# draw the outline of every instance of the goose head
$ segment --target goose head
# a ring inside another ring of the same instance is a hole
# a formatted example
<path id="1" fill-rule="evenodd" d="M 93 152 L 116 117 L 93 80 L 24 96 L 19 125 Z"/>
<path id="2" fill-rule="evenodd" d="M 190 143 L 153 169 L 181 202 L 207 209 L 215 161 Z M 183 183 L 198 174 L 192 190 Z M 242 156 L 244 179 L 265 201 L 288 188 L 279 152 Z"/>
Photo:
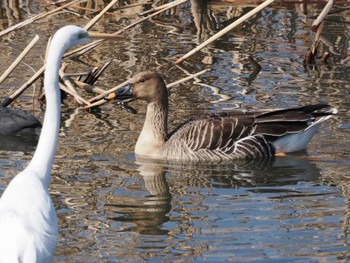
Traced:
<path id="1" fill-rule="evenodd" d="M 168 96 L 167 88 L 161 75 L 155 72 L 148 71 L 139 73 L 132 78 L 129 83 L 124 86 L 120 89 L 118 91 L 115 95 L 118 100 L 133 100 L 137 99 L 145 101 L 149 104 L 151 103 L 155 103 L 159 102 L 167 104 Z"/>

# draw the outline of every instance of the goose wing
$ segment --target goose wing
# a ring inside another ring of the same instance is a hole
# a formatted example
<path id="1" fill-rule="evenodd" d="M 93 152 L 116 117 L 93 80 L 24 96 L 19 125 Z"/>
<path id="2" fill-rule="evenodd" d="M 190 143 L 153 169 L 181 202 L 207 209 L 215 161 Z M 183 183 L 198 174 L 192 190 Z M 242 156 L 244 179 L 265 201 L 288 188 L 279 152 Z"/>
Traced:
<path id="1" fill-rule="evenodd" d="M 207 118 L 221 118 L 234 120 L 238 121 L 238 125 L 242 124 L 243 126 L 250 125 L 254 130 L 253 135 L 262 135 L 272 140 L 285 135 L 288 134 L 301 132 L 327 119 L 336 113 L 335 109 L 327 110 L 323 110 L 330 107 L 326 104 L 317 104 L 315 105 L 309 105 L 301 107 L 277 110 L 249 112 L 241 112 L 237 111 L 231 112 L 226 112 L 209 115 Z M 254 119 L 252 124 L 252 118 Z M 247 122 L 249 118 L 250 122 Z M 269 138 L 274 137 L 276 138 Z"/>
<path id="2" fill-rule="evenodd" d="M 318 104 L 316 105 L 310 105 L 302 107 L 272 111 L 266 112 L 255 116 L 256 118 L 255 122 L 256 128 L 254 134 L 262 134 L 265 136 L 269 137 L 269 140 L 273 140 L 288 134 L 293 134 L 305 131 L 307 129 L 324 121 L 336 113 L 333 109 L 329 111 L 322 110 L 330 106 L 326 104 Z"/>
<path id="3" fill-rule="evenodd" d="M 177 145 L 184 145 L 193 152 L 205 151 L 207 153 L 214 152 L 226 155 L 234 155 L 238 157 L 252 157 L 272 155 L 274 154 L 272 143 L 276 140 L 286 135 L 302 132 L 310 127 L 319 120 L 323 121 L 334 113 L 321 110 L 329 105 L 321 104 L 296 108 L 272 111 L 252 112 L 228 112 L 210 115 L 191 120 L 183 124 L 173 131 L 169 136 L 169 145 L 178 141 Z"/>
<path id="4" fill-rule="evenodd" d="M 234 113 L 215 114 L 205 117 L 188 121 L 179 127 L 171 134 L 167 144 L 173 148 L 185 147 L 187 151 L 201 159 L 230 159 L 233 155 L 237 158 L 242 158 L 272 155 L 273 151 L 272 147 L 262 135 L 253 135 L 256 128 L 256 118 L 253 114 L 237 112 L 235 116 Z"/>

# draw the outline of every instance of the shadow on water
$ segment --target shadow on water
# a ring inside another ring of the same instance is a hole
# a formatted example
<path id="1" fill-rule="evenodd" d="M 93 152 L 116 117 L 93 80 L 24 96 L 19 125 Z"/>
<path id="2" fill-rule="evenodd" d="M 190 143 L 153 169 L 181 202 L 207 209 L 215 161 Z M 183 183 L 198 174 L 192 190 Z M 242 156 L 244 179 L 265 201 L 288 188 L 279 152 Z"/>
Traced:
<path id="1" fill-rule="evenodd" d="M 12 135 L 14 136 L 8 135 L 9 136 L 0 135 L 0 150 L 7 151 L 29 152 L 33 152 L 35 149 L 37 145 L 39 137 L 37 135 L 33 134 L 27 134 L 24 136 L 20 136 Z"/>

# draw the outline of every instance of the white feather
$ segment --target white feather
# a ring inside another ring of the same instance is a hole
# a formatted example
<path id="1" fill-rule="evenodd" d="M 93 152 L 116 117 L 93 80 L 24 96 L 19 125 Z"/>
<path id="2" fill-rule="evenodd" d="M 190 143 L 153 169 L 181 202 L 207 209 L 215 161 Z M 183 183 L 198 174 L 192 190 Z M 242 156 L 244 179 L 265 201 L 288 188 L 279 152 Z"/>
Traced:
<path id="1" fill-rule="evenodd" d="M 276 153 L 287 153 L 301 151 L 306 149 L 307 145 L 323 122 L 332 117 L 332 115 L 328 115 L 330 116 L 325 116 L 318 119 L 314 122 L 311 122 L 310 125 L 304 131 L 284 136 L 280 138 L 273 142 L 273 144 Z M 338 110 L 334 109 L 330 109 L 332 114 L 336 114 Z"/>
<path id="2" fill-rule="evenodd" d="M 0 263 L 7 263 L 15 262 L 28 263 L 51 262 L 56 247 L 58 236 L 58 226 L 56 213 L 48 191 L 48 187 L 51 179 L 51 170 L 58 142 L 58 133 L 60 125 L 60 109 L 61 105 L 58 78 L 58 73 L 63 53 L 69 48 L 75 45 L 89 40 L 87 32 L 83 29 L 75 26 L 66 26 L 58 31 L 53 38 L 50 46 L 45 74 L 45 89 L 47 105 L 43 126 L 37 148 L 31 161 L 27 168 L 16 176 L 10 183 L 3 193 L 0 202 Z"/>

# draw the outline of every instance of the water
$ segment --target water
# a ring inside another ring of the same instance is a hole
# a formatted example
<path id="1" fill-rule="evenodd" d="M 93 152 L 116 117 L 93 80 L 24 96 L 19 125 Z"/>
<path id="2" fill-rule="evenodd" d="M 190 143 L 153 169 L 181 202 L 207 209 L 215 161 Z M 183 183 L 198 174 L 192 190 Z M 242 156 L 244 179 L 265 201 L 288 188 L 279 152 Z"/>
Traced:
<path id="1" fill-rule="evenodd" d="M 350 257 L 349 234 L 349 129 L 350 73 L 349 50 L 349 11 L 332 14 L 326 22 L 319 53 L 331 49 L 335 54 L 326 62 L 304 67 L 301 61 L 314 36 L 309 29 L 313 16 L 320 12 L 322 6 L 308 5 L 306 14 L 302 12 L 299 5 L 280 4 L 267 9 L 187 60 L 180 69 L 171 63 L 251 8 L 233 5 L 220 5 L 212 1 L 201 14 L 188 3 L 130 29 L 127 41 L 110 42 L 80 58 L 84 63 L 75 60 L 69 67 L 70 72 L 84 71 L 112 59 L 112 63 L 96 85 L 105 89 L 117 85 L 138 71 L 152 69 L 161 72 L 168 83 L 205 68 L 212 70 L 198 78 L 172 88 L 170 96 L 170 129 L 193 115 L 232 109 L 250 110 L 294 106 L 310 103 L 328 103 L 339 110 L 337 116 L 324 124 L 310 144 L 307 152 L 258 163 L 241 163 L 202 165 L 171 165 L 134 160 L 133 147 L 144 121 L 145 106 L 141 101 L 129 104 L 137 110 L 136 116 L 123 110 L 113 104 L 107 104 L 90 112 L 76 111 L 74 102 L 68 98 L 63 110 L 59 149 L 55 161 L 50 189 L 59 219 L 59 241 L 54 262 L 257 262 L 348 262 Z M 48 36 L 64 24 L 84 25 L 88 22 L 86 18 L 69 13 L 61 13 L 24 27 L 0 38 L 1 72 L 14 60 L 37 32 L 42 38 L 24 62 L 37 69 L 42 66 L 41 58 Z M 13 142 L 2 140 L 0 154 L 0 191 L 30 160 L 35 146 L 34 139 Z M 94 28 L 106 32 L 113 32 L 138 19 L 137 14 L 150 6 L 142 1 L 128 1 L 138 6 L 107 14 Z M 0 28 L 5 28 L 47 9 L 46 5 L 35 2 L 27 6 L 12 6 L 5 0 L 0 3 Z M 11 76 L 1 85 L 0 94 L 2 98 L 24 83 L 33 74 L 27 65 L 21 64 Z M 28 90 L 11 106 L 32 110 L 32 90 Z M 257 74 L 247 56 L 251 56 L 263 67 Z M 43 112 L 35 101 L 35 112 L 40 118 Z M 35 94 L 41 85 L 38 81 Z M 161 4 L 167 1 L 153 1 Z"/>

